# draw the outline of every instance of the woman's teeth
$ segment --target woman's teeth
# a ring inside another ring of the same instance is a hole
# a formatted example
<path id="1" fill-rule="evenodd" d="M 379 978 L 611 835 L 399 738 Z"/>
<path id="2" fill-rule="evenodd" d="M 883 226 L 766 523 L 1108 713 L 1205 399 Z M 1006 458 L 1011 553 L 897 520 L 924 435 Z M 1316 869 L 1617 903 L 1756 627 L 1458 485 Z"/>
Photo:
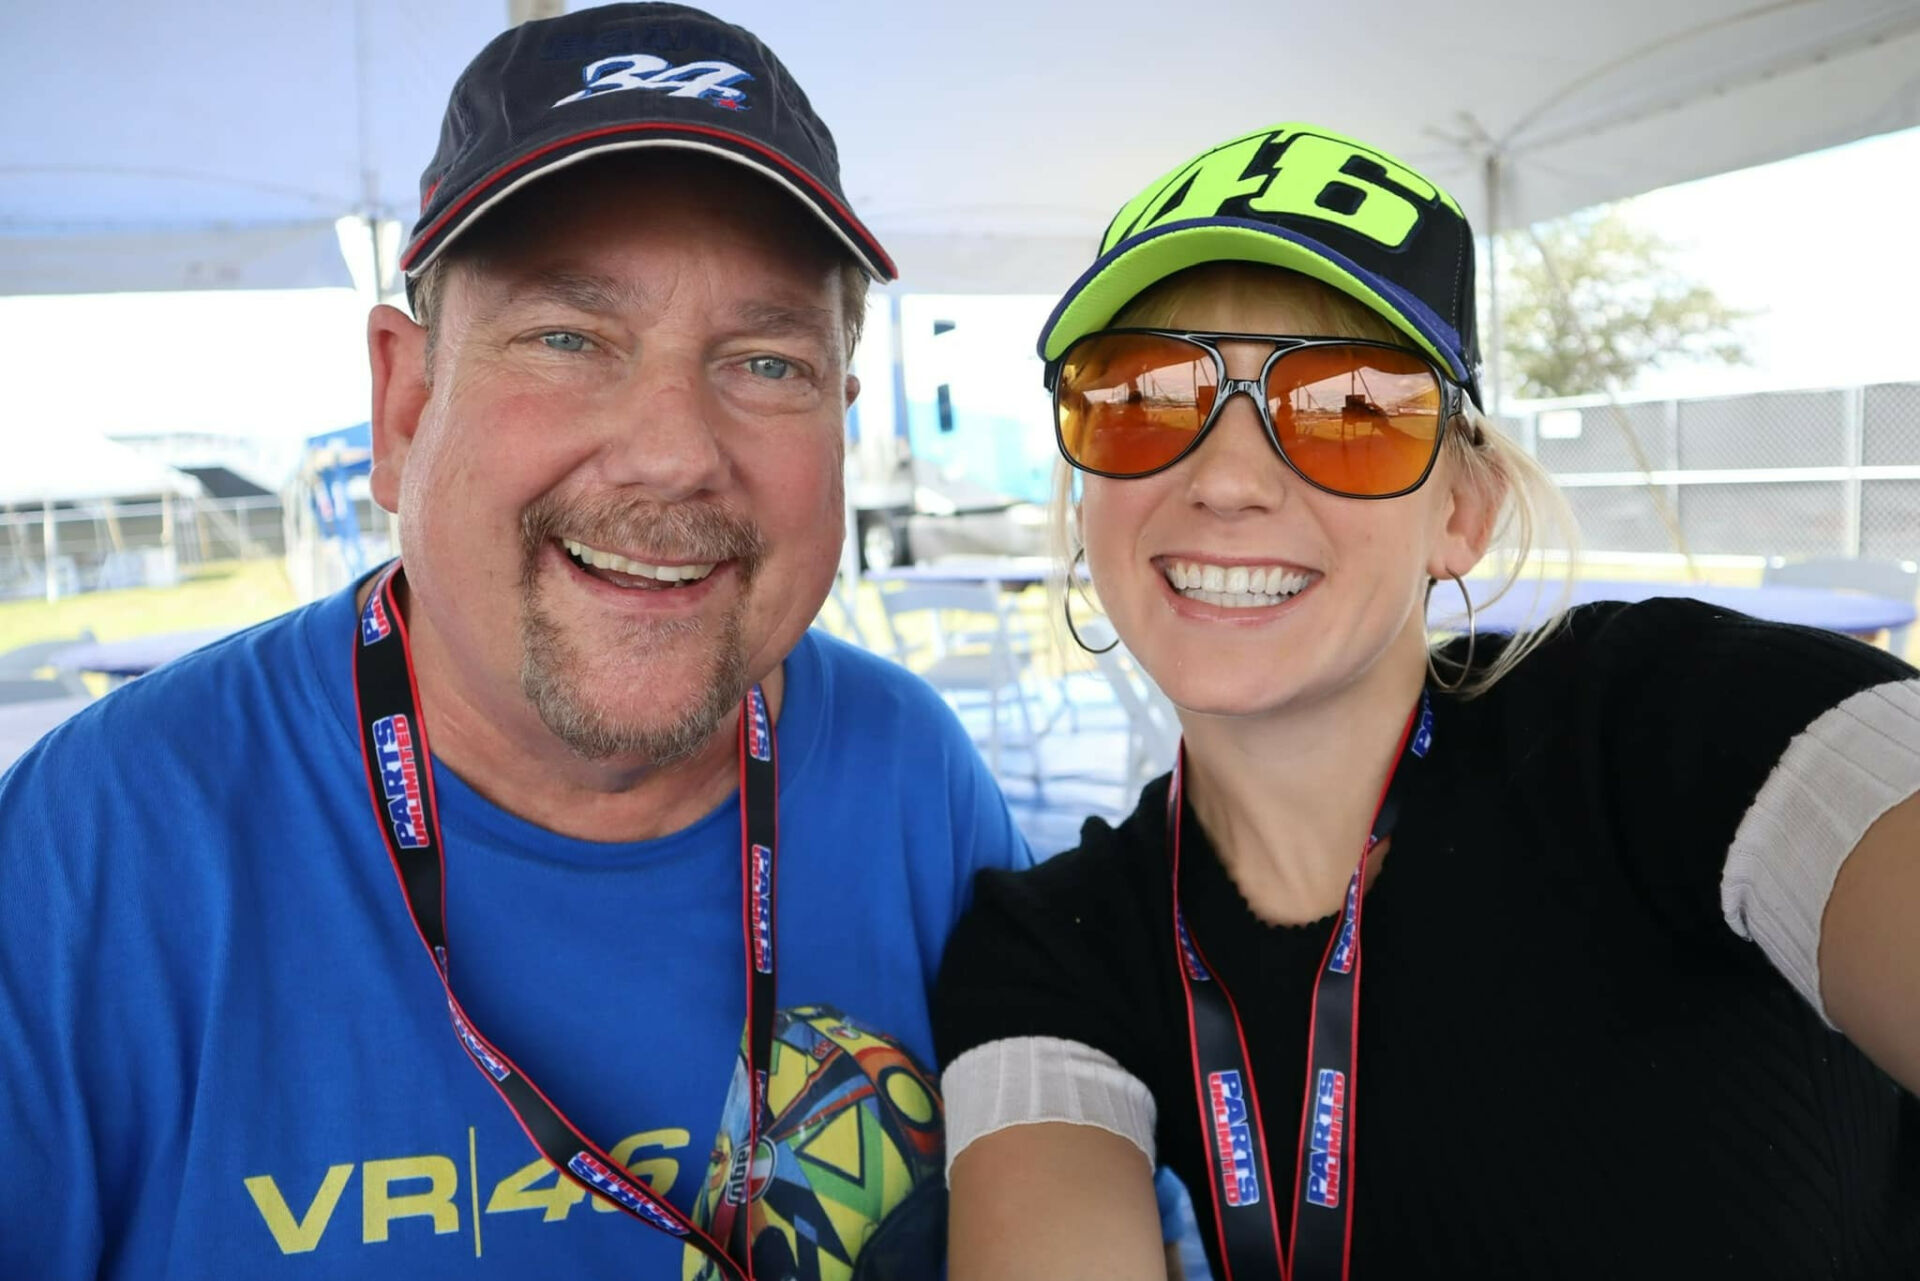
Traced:
<path id="1" fill-rule="evenodd" d="M 1305 589 L 1317 575 L 1280 566 L 1228 566 L 1181 560 L 1165 562 L 1163 572 L 1172 587 L 1184 597 L 1204 603 L 1229 608 L 1257 608 L 1275 605 Z"/>
<path id="2" fill-rule="evenodd" d="M 609 552 L 602 551 L 570 539 L 562 539 L 562 544 L 570 556 L 583 565 L 633 577 L 649 578 L 668 584 L 697 581 L 706 577 L 715 569 L 715 563 L 659 566 L 643 563 Z"/>

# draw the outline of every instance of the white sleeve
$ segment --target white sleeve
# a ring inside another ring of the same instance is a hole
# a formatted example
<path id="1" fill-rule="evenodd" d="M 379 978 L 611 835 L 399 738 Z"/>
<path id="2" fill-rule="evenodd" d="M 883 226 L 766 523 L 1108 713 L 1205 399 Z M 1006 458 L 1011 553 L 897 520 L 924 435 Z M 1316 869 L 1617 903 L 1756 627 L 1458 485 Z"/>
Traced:
<path id="1" fill-rule="evenodd" d="M 1723 917 L 1736 934 L 1755 941 L 1776 967 L 1825 1019 L 1818 969 L 1820 934 L 1825 907 L 1840 869 L 1869 827 L 1891 808 L 1920 790 L 1920 680 L 1905 680 L 1865 689 L 1825 712 L 1790 743 L 1737 829 L 1720 882 Z"/>
<path id="2" fill-rule="evenodd" d="M 975 1140 L 1004 1128 L 1050 1121 L 1093 1126 L 1125 1138 L 1143 1152 L 1151 1169 L 1155 1159 L 1155 1103 L 1150 1090 L 1109 1055 L 1076 1041 L 1044 1037 L 1023 1037 L 991 1041 L 960 1054 L 941 1077 L 946 1117 L 946 1161 L 949 1174 L 955 1157 Z"/>

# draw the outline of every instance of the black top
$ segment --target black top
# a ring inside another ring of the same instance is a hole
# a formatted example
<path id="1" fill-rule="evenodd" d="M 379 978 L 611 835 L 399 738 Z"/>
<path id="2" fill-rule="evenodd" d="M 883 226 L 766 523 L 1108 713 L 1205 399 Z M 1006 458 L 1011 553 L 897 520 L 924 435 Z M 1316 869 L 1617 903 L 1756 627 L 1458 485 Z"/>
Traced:
<path id="1" fill-rule="evenodd" d="M 1720 873 L 1737 826 L 1791 738 L 1857 690 L 1914 675 L 1902 661 L 1837 635 L 1758 622 L 1690 600 L 1588 606 L 1489 693 L 1471 701 L 1435 694 L 1433 752 L 1412 778 L 1390 852 L 1367 898 L 1355 1130 L 1353 1275 L 1358 1279 L 1424 1276 L 1846 1278 L 1920 1277 L 1920 1105 L 1835 1032 L 1721 916 Z M 1159 1155 L 1191 1188 L 1216 1277 L 1220 1274 L 1172 932 L 1163 777 L 1117 829 L 1089 820 L 1080 846 L 1024 873 L 984 872 L 939 976 L 935 1031 L 941 1062 L 997 1038 L 1052 1035 L 1107 1052 L 1155 1095 Z M 1297 927 L 1267 925 L 1251 913 L 1188 809 L 1182 895 L 1189 924 L 1240 1008 L 1266 1124 L 1276 1203 L 1291 1205 L 1311 983 L 1335 918 Z"/>

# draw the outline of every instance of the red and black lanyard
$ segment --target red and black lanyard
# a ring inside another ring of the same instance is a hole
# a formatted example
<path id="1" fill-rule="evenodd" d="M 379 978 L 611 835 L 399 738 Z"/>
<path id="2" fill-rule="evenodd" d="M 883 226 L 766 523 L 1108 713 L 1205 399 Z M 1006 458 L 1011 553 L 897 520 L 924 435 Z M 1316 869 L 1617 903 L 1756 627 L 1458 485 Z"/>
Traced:
<path id="1" fill-rule="evenodd" d="M 742 922 L 747 988 L 748 1103 L 745 1132 L 733 1136 L 731 1169 L 709 1233 L 694 1225 L 681 1211 L 630 1174 L 576 1127 L 519 1068 L 469 1021 L 452 989 L 445 920 L 445 865 L 426 734 L 410 659 L 410 645 L 396 595 L 403 571 L 397 561 L 381 574 L 361 611 L 354 667 L 357 714 L 371 799 L 415 927 L 445 988 L 453 1030 L 476 1067 L 491 1081 L 535 1146 L 558 1170 L 652 1228 L 680 1239 L 704 1254 L 725 1281 L 752 1281 L 747 1206 L 753 1154 L 769 1123 L 766 1085 L 775 1005 L 774 914 L 778 784 L 775 741 L 764 697 L 756 685 L 742 704 L 739 732 Z"/>
<path id="2" fill-rule="evenodd" d="M 1348 1277 L 1350 1263 L 1357 1044 L 1361 961 L 1361 921 L 1368 854 L 1389 836 L 1397 819 L 1408 762 L 1426 757 L 1432 742 L 1432 710 L 1424 693 L 1403 731 L 1394 767 L 1346 894 L 1344 907 L 1321 961 L 1314 988 L 1289 1248 L 1283 1245 L 1257 1091 L 1242 1024 L 1232 998 L 1187 927 L 1180 904 L 1181 811 L 1184 745 L 1172 775 L 1167 814 L 1173 873 L 1173 923 L 1178 967 L 1185 993 L 1195 1087 L 1220 1253 L 1227 1281 L 1269 1278 L 1308 1281 Z"/>

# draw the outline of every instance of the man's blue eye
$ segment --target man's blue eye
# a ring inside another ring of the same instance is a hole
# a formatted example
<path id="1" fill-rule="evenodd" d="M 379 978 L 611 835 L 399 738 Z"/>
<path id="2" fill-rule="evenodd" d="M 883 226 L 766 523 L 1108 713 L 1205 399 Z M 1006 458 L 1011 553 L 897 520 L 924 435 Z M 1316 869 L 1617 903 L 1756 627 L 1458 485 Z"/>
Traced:
<path id="1" fill-rule="evenodd" d="M 777 380 L 786 378 L 793 368 L 792 363 L 782 358 L 770 356 L 759 356 L 747 361 L 748 368 L 759 376 Z"/>
<path id="2" fill-rule="evenodd" d="M 581 334 L 564 331 L 542 334 L 541 341 L 552 350 L 572 353 L 584 351 L 588 342 Z"/>

